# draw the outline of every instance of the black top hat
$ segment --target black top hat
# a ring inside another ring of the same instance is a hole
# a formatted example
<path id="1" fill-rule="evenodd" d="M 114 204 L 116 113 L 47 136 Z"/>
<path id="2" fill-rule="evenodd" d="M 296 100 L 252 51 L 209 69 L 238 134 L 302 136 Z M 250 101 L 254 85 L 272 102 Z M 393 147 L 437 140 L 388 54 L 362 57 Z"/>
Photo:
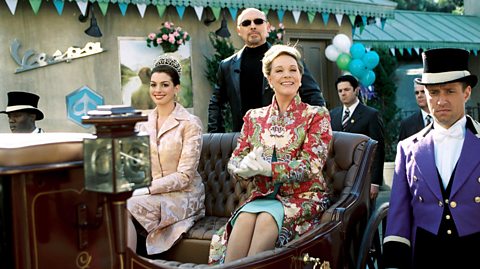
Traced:
<path id="1" fill-rule="evenodd" d="M 31 113 L 36 114 L 36 120 L 41 120 L 44 118 L 44 114 L 37 108 L 38 106 L 39 96 L 35 94 L 26 92 L 8 92 L 8 102 L 7 107 L 5 111 L 0 111 L 0 113 L 4 113 L 7 114 L 16 111 L 23 111 Z"/>
<path id="2" fill-rule="evenodd" d="M 473 88 L 477 83 L 477 76 L 471 74 L 468 70 L 468 64 L 469 52 L 463 49 L 447 48 L 443 48 L 437 49 L 428 50 L 422 53 L 424 71 L 421 78 L 414 79 L 416 83 L 422 85 L 428 85 L 441 84 L 453 82 L 465 82 Z"/>

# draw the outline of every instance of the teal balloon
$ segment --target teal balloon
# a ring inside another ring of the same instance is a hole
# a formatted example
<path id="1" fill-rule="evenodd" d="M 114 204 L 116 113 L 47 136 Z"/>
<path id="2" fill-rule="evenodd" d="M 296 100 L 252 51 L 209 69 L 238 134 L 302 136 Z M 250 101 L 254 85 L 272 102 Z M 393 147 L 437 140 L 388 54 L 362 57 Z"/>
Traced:
<path id="1" fill-rule="evenodd" d="M 365 54 L 365 47 L 363 44 L 359 43 L 354 43 L 351 47 L 350 49 L 350 53 L 353 59 L 362 59 L 362 58 Z"/>
<path id="2" fill-rule="evenodd" d="M 349 66 L 351 60 L 351 56 L 349 54 L 345 53 L 341 53 L 338 57 L 336 61 L 338 68 L 340 68 L 342 70 L 348 70 L 348 66 Z"/>
<path id="3" fill-rule="evenodd" d="M 371 85 L 375 82 L 376 76 L 374 72 L 375 71 L 369 70 L 360 78 L 360 83 L 366 87 L 370 86 Z"/>
<path id="4" fill-rule="evenodd" d="M 372 69 L 376 67 L 378 65 L 380 58 L 379 60 L 379 55 L 374 51 L 369 51 L 364 55 L 362 59 L 365 65 L 368 69 Z"/>
<path id="5" fill-rule="evenodd" d="M 365 65 L 361 59 L 352 59 L 349 64 L 348 69 L 349 72 L 354 76 L 358 78 L 359 78 L 363 77 L 368 70 Z"/>

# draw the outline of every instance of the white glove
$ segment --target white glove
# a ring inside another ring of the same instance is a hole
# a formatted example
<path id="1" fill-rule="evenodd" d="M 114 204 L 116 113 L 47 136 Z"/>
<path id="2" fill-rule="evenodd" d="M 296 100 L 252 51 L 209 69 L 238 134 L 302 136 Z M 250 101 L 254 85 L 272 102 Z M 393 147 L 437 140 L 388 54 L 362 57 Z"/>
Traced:
<path id="1" fill-rule="evenodd" d="M 271 176 L 272 172 L 271 171 L 271 164 L 263 159 L 262 154 L 263 156 L 263 147 L 258 147 L 260 148 L 256 148 L 245 157 L 240 164 L 240 166 L 234 170 L 234 173 L 242 177 L 247 178 L 257 175 Z"/>
<path id="2" fill-rule="evenodd" d="M 149 187 L 142 187 L 144 188 L 139 188 L 134 190 L 132 194 L 132 196 L 146 195 L 151 193 L 150 192 L 148 188 Z"/>

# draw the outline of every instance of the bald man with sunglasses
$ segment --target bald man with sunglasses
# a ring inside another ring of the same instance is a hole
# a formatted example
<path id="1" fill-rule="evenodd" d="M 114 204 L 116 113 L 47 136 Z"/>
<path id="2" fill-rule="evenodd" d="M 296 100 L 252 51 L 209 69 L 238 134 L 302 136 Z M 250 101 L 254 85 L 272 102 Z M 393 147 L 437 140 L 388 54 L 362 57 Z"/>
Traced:
<path id="1" fill-rule="evenodd" d="M 243 124 L 243 117 L 248 110 L 265 106 L 271 104 L 273 95 L 273 91 L 265 78 L 262 74 L 262 65 L 261 61 L 265 53 L 271 46 L 267 41 L 269 25 L 265 14 L 260 10 L 253 8 L 246 8 L 239 16 L 237 20 L 237 34 L 241 37 L 245 44 L 243 48 L 233 55 L 223 60 L 220 64 L 217 74 L 217 81 L 210 100 L 208 111 L 208 132 L 215 133 L 225 132 L 225 120 L 222 112 L 225 108 L 226 104 L 230 105 L 232 117 L 232 132 L 239 132 Z M 312 105 L 324 106 L 325 102 L 321 91 L 317 83 L 305 66 L 305 71 L 301 81 L 300 94 L 302 101 Z"/>

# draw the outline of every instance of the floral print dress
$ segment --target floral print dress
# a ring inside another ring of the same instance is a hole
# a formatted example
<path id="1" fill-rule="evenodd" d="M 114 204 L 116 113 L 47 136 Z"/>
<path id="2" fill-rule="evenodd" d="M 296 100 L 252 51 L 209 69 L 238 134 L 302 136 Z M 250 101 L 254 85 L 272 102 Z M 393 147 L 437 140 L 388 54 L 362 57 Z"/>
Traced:
<path id="1" fill-rule="evenodd" d="M 312 229 L 319 223 L 322 214 L 330 204 L 330 192 L 322 172 L 327 156 L 329 145 L 332 138 L 332 132 L 328 110 L 324 107 L 312 106 L 302 102 L 298 93 L 291 102 L 285 113 L 281 115 L 274 95 L 271 105 L 261 108 L 250 110 L 245 115 L 243 128 L 236 147 L 230 160 L 230 166 L 237 167 L 246 155 L 255 148 L 261 146 L 265 149 L 263 158 L 272 163 L 272 177 L 258 176 L 248 179 L 242 179 L 230 172 L 238 180 L 253 180 L 255 187 L 246 203 L 273 193 L 276 184 L 281 184 L 275 198 L 282 203 L 284 210 L 284 216 L 282 228 L 276 243 L 276 247 L 281 247 L 287 243 Z M 210 248 L 209 264 L 215 264 L 223 263 L 225 256 L 228 240 L 232 227 L 229 220 L 226 225 L 213 236 Z M 274 151 L 277 161 L 271 162 Z"/>

